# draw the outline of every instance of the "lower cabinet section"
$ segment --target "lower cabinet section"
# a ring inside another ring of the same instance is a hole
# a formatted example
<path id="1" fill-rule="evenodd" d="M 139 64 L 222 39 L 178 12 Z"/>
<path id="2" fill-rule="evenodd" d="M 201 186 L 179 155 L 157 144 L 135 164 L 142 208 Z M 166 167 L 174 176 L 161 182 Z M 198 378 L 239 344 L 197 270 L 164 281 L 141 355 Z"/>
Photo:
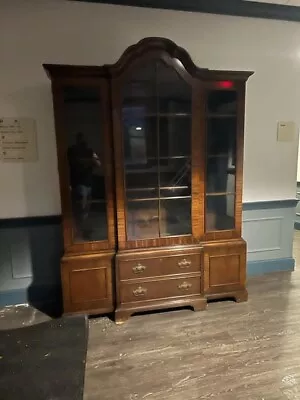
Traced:
<path id="1" fill-rule="evenodd" d="M 223 243 L 208 243 L 204 244 L 204 274 L 203 278 L 204 288 L 204 293 L 207 299 L 214 298 L 234 297 L 238 301 L 243 301 L 247 300 L 247 292 L 245 287 L 246 275 L 246 243 L 242 240 Z"/>
<path id="2" fill-rule="evenodd" d="M 207 300 L 219 298 L 233 298 L 237 301 L 247 301 L 247 292 L 245 287 L 246 271 L 246 243 L 241 239 L 224 242 L 206 242 L 201 246 L 183 246 L 175 248 L 124 251 L 117 254 L 111 253 L 100 253 L 85 255 L 64 256 L 61 264 L 64 304 L 64 313 L 106 314 L 114 311 L 116 323 L 121 323 L 127 320 L 132 314 L 143 311 L 189 306 L 196 310 L 202 310 L 206 308 Z"/>
<path id="3" fill-rule="evenodd" d="M 113 262 L 114 254 L 105 254 L 66 256 L 62 259 L 61 266 L 63 293 L 64 309 L 65 313 L 83 312 L 94 313 L 101 313 L 112 312 L 114 309 L 114 292 Z"/>

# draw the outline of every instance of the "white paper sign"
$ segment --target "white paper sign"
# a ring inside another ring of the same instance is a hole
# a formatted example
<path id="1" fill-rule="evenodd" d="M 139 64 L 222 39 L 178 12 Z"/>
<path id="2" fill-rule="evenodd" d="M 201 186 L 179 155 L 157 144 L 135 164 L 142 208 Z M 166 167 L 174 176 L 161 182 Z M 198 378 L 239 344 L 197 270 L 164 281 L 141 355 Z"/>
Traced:
<path id="1" fill-rule="evenodd" d="M 32 162 L 37 161 L 37 148 L 36 127 L 35 120 L 31 118 L 0 118 L 0 159 L 4 162 Z"/>

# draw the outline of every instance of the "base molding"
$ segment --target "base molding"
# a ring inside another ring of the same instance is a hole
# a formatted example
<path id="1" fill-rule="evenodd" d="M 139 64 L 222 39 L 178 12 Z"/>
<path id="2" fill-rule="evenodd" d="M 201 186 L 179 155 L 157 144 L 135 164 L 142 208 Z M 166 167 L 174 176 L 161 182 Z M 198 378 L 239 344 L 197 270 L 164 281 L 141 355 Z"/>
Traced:
<path id="1" fill-rule="evenodd" d="M 0 297 L 0 307 L 6 307 L 24 304 L 28 304 L 41 311 L 45 313 L 54 317 L 62 315 L 62 294 L 60 285 L 30 285 L 29 287 L 7 290 L 1 292 Z"/>
<path id="2" fill-rule="evenodd" d="M 234 299 L 236 303 L 245 302 L 248 300 L 248 293 L 246 289 L 244 289 L 242 290 L 235 291 L 220 293 L 207 295 L 206 297 L 209 302 L 209 300 L 224 299 Z"/>
<path id="3" fill-rule="evenodd" d="M 291 257 L 287 257 L 289 258 L 282 258 L 266 260 L 254 261 L 248 261 L 247 264 L 247 276 L 263 275 L 264 274 L 273 272 L 288 271 L 294 271 L 295 265 L 295 259 Z"/>
<path id="4" fill-rule="evenodd" d="M 191 296 L 186 298 L 176 299 L 165 299 L 153 301 L 149 302 L 149 304 L 142 303 L 142 304 L 135 303 L 127 304 L 121 304 L 115 311 L 115 322 L 119 325 L 125 323 L 132 315 L 140 312 L 156 310 L 171 309 L 189 306 L 193 308 L 195 312 L 205 310 L 207 305 L 207 302 L 205 298 L 197 295 L 198 296 Z"/>

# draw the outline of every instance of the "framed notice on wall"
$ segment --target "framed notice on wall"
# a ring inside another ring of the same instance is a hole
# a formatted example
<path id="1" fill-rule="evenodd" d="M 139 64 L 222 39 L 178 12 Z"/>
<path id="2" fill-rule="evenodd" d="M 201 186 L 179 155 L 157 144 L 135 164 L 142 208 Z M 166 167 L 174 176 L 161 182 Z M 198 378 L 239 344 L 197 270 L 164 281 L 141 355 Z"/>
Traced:
<path id="1" fill-rule="evenodd" d="M 38 157 L 37 147 L 36 126 L 35 120 L 31 118 L 0 118 L 0 158 L 2 162 L 33 162 L 37 161 Z"/>

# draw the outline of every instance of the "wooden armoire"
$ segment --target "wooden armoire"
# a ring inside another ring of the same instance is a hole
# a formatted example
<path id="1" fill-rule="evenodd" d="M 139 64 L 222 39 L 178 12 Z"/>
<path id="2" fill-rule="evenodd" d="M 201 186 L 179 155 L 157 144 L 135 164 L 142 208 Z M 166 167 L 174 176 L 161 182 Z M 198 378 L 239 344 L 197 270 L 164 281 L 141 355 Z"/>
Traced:
<path id="1" fill-rule="evenodd" d="M 246 281 L 246 242 L 241 238 L 245 92 L 246 82 L 253 72 L 212 70 L 196 66 L 186 51 L 167 38 L 144 38 L 127 49 L 115 64 L 99 66 L 44 65 L 52 84 L 63 224 L 64 252 L 61 262 L 61 274 L 65 313 L 101 314 L 114 312 L 116 323 L 122 323 L 136 312 L 190 306 L 195 310 L 205 309 L 208 299 L 232 298 L 239 302 L 247 300 Z"/>

